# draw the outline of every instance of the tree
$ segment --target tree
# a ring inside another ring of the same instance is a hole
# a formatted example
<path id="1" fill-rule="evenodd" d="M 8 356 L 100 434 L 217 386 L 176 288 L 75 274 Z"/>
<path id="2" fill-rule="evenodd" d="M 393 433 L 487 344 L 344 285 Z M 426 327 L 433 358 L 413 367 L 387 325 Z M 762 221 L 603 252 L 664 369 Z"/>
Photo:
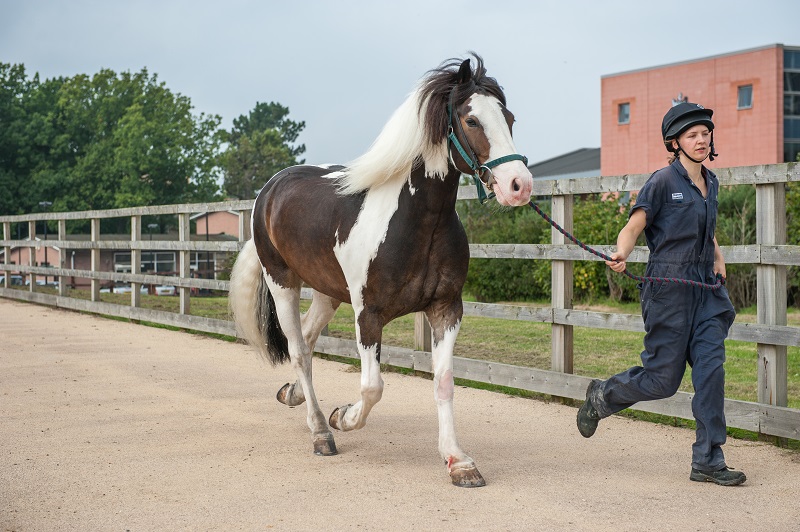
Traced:
<path id="1" fill-rule="evenodd" d="M 173 93 L 146 70 L 132 74 L 103 70 L 91 77 L 84 74 L 40 82 L 37 76 L 27 81 L 23 65 L 0 65 L 0 145 L 0 181 L 4 192 L 0 205 L 0 213 L 35 212 L 39 201 L 52 201 L 54 211 L 119 208 L 143 205 L 179 203 L 220 199 L 215 166 L 222 141 L 219 116 L 193 115 L 191 102 L 187 97 Z"/>
<path id="2" fill-rule="evenodd" d="M 29 80 L 26 75 L 24 65 L 0 64 L 0 191 L 0 214 L 21 214 L 35 211 L 39 201 L 44 201 L 30 178 L 47 165 L 51 155 L 49 141 L 52 136 L 51 114 L 57 100 L 57 93 L 64 80 L 59 78 L 40 83 L 38 75 Z"/>
<path id="3" fill-rule="evenodd" d="M 257 102 L 255 107 L 247 116 L 241 115 L 233 121 L 233 126 L 228 141 L 232 144 L 237 144 L 242 136 L 251 136 L 255 133 L 270 130 L 276 130 L 280 135 L 281 141 L 286 144 L 292 157 L 296 157 L 305 152 L 305 144 L 293 148 L 289 145 L 295 142 L 305 126 L 305 121 L 295 122 L 288 119 L 289 109 L 275 102 L 265 103 Z"/>
<path id="4" fill-rule="evenodd" d="M 275 102 L 268 103 L 257 103 L 255 108 L 247 115 L 242 115 L 234 120 L 232 130 L 224 136 L 228 144 L 228 148 L 221 158 L 220 166 L 224 169 L 224 189 L 227 194 L 241 199 L 253 198 L 266 181 L 281 169 L 305 162 L 296 158 L 305 152 L 305 145 L 292 146 L 305 126 L 305 122 L 295 122 L 288 119 L 289 109 Z"/>

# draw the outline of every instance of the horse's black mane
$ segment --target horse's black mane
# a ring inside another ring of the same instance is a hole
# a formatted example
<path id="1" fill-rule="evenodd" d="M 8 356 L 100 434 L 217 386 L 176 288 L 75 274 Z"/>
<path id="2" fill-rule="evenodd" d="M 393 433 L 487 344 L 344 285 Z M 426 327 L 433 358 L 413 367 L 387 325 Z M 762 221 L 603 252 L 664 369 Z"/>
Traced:
<path id="1" fill-rule="evenodd" d="M 506 100 L 502 89 L 495 79 L 486 75 L 486 70 L 482 58 L 474 52 L 469 53 L 474 59 L 471 78 L 465 83 L 459 83 L 459 69 L 464 59 L 453 58 L 446 60 L 438 67 L 429 71 L 420 86 L 420 105 L 427 103 L 425 122 L 426 136 L 431 144 L 437 144 L 443 141 L 447 134 L 448 124 L 447 106 L 451 91 L 456 90 L 454 101 L 457 107 L 475 92 L 486 94 L 496 97 L 502 104 L 506 106 Z"/>

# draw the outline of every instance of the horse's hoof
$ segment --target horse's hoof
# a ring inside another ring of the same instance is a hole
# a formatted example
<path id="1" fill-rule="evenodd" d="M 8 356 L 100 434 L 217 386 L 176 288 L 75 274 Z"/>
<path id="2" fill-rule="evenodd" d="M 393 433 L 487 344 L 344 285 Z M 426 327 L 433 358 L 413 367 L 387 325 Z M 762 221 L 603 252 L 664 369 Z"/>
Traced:
<path id="1" fill-rule="evenodd" d="M 339 430 L 343 430 L 343 418 L 348 408 L 353 405 L 349 404 L 342 407 L 338 407 L 334 410 L 330 416 L 328 421 L 330 426 L 335 429 Z"/>
<path id="2" fill-rule="evenodd" d="M 314 454 L 320 456 L 332 456 L 338 454 L 333 435 L 329 434 L 328 435 L 320 437 L 314 439 L 313 443 L 314 449 Z"/>
<path id="3" fill-rule="evenodd" d="M 449 473 L 453 484 L 459 487 L 464 487 L 468 488 L 475 487 L 482 487 L 487 484 L 475 466 L 466 464 L 460 466 L 454 464 L 449 469 Z"/>
<path id="4" fill-rule="evenodd" d="M 292 393 L 294 385 L 287 382 L 277 393 L 276 398 L 279 402 L 288 406 L 292 407 L 297 406 L 301 404 L 305 401 L 305 397 L 298 401 L 295 397 L 293 393 Z"/>

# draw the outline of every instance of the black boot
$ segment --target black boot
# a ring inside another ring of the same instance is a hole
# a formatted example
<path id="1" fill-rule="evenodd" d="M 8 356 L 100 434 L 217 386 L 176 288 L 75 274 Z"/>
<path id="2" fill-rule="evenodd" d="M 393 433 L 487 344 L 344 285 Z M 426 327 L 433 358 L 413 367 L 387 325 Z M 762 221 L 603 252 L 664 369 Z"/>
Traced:
<path id="1" fill-rule="evenodd" d="M 591 437 L 595 432 L 600 420 L 600 416 L 590 399 L 591 396 L 599 385 L 601 381 L 595 379 L 590 382 L 586 392 L 586 400 L 577 413 L 577 424 L 579 432 L 586 438 Z"/>
<path id="2" fill-rule="evenodd" d="M 735 471 L 726 467 L 720 471 L 707 472 L 692 468 L 689 480 L 701 482 L 712 482 L 722 486 L 734 486 L 742 484 L 746 481 L 746 475 L 740 471 Z"/>

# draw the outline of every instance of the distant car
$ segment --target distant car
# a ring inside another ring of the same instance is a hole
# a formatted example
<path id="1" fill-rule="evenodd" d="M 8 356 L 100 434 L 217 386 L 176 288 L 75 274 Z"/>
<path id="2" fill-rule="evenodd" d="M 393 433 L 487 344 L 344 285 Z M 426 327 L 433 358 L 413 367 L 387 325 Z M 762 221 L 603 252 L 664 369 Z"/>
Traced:
<path id="1" fill-rule="evenodd" d="M 9 284 L 12 286 L 22 286 L 26 284 L 23 280 L 22 275 L 10 275 L 9 280 Z M 0 284 L 4 284 L 5 280 L 5 274 L 0 275 Z"/>
<path id="2" fill-rule="evenodd" d="M 156 296 L 172 296 L 176 294 L 176 290 L 174 286 L 166 285 L 160 285 L 154 287 Z"/>
<path id="3" fill-rule="evenodd" d="M 46 281 L 43 279 L 37 279 L 36 281 L 36 285 L 39 286 L 44 286 L 57 288 L 59 284 L 58 281 Z M 28 278 L 25 282 L 25 286 L 29 286 L 30 285 L 30 281 Z M 12 285 L 13 283 L 13 276 L 12 278 Z"/>
<path id="4" fill-rule="evenodd" d="M 132 287 L 130 283 L 118 283 L 114 285 L 100 289 L 100 293 L 130 294 L 132 291 Z M 147 286 L 143 285 L 140 288 L 140 294 L 148 294 L 148 290 Z"/>

